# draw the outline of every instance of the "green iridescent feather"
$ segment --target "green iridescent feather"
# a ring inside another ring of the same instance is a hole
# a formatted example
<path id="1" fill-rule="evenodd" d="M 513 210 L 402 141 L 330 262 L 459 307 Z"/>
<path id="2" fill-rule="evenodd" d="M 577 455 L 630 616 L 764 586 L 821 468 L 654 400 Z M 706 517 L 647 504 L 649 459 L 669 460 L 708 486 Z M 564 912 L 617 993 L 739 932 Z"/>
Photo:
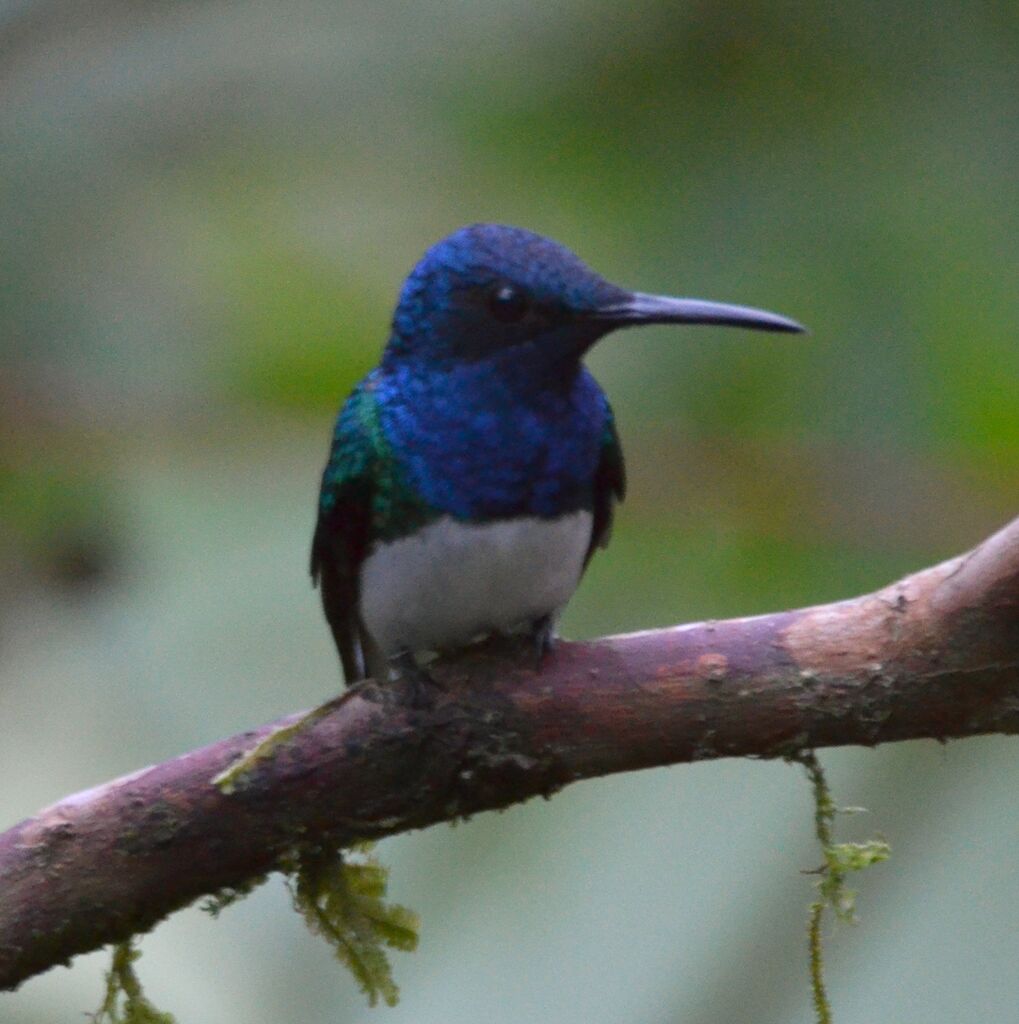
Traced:
<path id="1" fill-rule="evenodd" d="M 373 380 L 369 378 L 357 388 L 345 404 L 338 421 L 328 464 L 323 475 L 320 508 L 322 517 L 331 514 L 343 503 L 360 497 L 370 518 L 372 539 L 382 541 L 394 539 L 417 529 L 438 517 L 439 513 L 424 502 L 406 481 L 382 429 Z"/>
<path id="2" fill-rule="evenodd" d="M 311 572 L 314 581 L 321 587 L 324 609 L 341 657 L 348 684 L 368 674 L 380 675 L 385 663 L 362 627 L 358 612 L 359 569 L 373 542 L 404 536 L 436 519 L 439 513 L 425 503 L 407 484 L 382 430 L 373 378 L 369 377 L 359 385 L 342 409 L 335 432 L 329 461 L 323 475 L 318 518 L 312 547 Z"/>

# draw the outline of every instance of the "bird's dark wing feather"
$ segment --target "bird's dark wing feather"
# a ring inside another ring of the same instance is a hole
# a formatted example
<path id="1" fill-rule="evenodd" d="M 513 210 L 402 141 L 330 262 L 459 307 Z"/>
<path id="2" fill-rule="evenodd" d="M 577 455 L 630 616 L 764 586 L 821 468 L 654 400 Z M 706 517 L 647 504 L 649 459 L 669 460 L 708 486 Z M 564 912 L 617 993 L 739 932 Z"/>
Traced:
<path id="1" fill-rule="evenodd" d="M 376 432 L 371 428 L 374 421 L 374 396 L 363 386 L 357 389 L 344 406 L 338 419 L 328 463 L 323 474 L 318 515 L 311 551 L 311 573 L 313 582 L 320 586 L 324 611 L 335 640 L 348 684 L 365 677 L 369 670 L 365 636 L 358 615 L 359 572 L 370 543 L 370 530 L 373 500 L 373 469 L 378 454 Z"/>
<path id="2" fill-rule="evenodd" d="M 602 439 L 601 453 L 594 480 L 593 515 L 591 540 L 585 557 L 585 568 L 597 548 L 604 548 L 609 543 L 615 503 L 624 499 L 626 487 L 624 459 L 612 413 L 609 409 Z"/>

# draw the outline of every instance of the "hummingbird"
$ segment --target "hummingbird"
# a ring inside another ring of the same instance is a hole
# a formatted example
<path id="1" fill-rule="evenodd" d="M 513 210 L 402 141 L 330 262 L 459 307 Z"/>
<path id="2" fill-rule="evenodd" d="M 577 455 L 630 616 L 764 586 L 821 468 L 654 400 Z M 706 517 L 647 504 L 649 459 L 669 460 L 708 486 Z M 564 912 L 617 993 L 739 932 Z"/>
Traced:
<path id="1" fill-rule="evenodd" d="M 348 684 L 369 676 L 383 683 L 394 673 L 422 691 L 431 678 L 418 659 L 427 652 L 455 650 L 487 635 L 520 633 L 530 638 L 539 661 L 555 642 L 557 621 L 596 550 L 608 543 L 615 506 L 625 495 L 624 461 L 612 408 L 582 359 L 595 343 L 615 330 L 649 324 L 719 325 L 780 332 L 803 332 L 799 323 L 764 310 L 697 299 L 664 297 L 628 290 L 607 281 L 561 244 L 524 229 L 496 224 L 476 224 L 461 228 L 429 248 L 403 283 L 380 364 L 357 385 L 340 410 L 321 484 L 310 565 Z"/>

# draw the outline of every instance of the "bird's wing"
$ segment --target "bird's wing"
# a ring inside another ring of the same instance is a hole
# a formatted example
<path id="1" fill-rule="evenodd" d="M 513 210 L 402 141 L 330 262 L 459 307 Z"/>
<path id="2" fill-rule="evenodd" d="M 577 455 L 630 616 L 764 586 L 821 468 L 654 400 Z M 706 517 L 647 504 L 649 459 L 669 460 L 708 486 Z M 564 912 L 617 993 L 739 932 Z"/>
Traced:
<path id="1" fill-rule="evenodd" d="M 373 482 L 379 453 L 379 435 L 375 400 L 370 388 L 362 383 L 345 403 L 338 418 L 328 462 L 323 473 L 317 520 L 311 551 L 311 574 L 314 583 L 320 586 L 325 614 L 335 640 L 348 684 L 367 675 L 363 635 L 358 614 L 359 572 L 369 546 L 374 490 Z"/>
<path id="2" fill-rule="evenodd" d="M 585 568 L 597 548 L 606 547 L 609 542 L 615 503 L 624 499 L 626 487 L 624 459 L 612 412 L 610 407 L 603 433 L 600 457 L 594 480 L 593 517 L 591 539 L 585 558 Z"/>

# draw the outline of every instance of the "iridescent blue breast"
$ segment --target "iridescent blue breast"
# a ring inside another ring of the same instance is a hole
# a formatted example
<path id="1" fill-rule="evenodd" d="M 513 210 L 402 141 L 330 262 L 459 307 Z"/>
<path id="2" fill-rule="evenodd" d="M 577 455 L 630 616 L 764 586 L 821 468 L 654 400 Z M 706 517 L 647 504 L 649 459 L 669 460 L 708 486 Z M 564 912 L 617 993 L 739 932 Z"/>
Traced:
<path id="1" fill-rule="evenodd" d="M 426 373 L 404 364 L 379 378 L 377 391 L 381 427 L 409 485 L 432 507 L 461 521 L 483 521 L 520 516 L 550 518 L 592 508 L 595 477 L 609 414 L 606 398 L 592 376 L 581 367 L 565 386 L 530 390 L 503 367 L 487 361 Z"/>

